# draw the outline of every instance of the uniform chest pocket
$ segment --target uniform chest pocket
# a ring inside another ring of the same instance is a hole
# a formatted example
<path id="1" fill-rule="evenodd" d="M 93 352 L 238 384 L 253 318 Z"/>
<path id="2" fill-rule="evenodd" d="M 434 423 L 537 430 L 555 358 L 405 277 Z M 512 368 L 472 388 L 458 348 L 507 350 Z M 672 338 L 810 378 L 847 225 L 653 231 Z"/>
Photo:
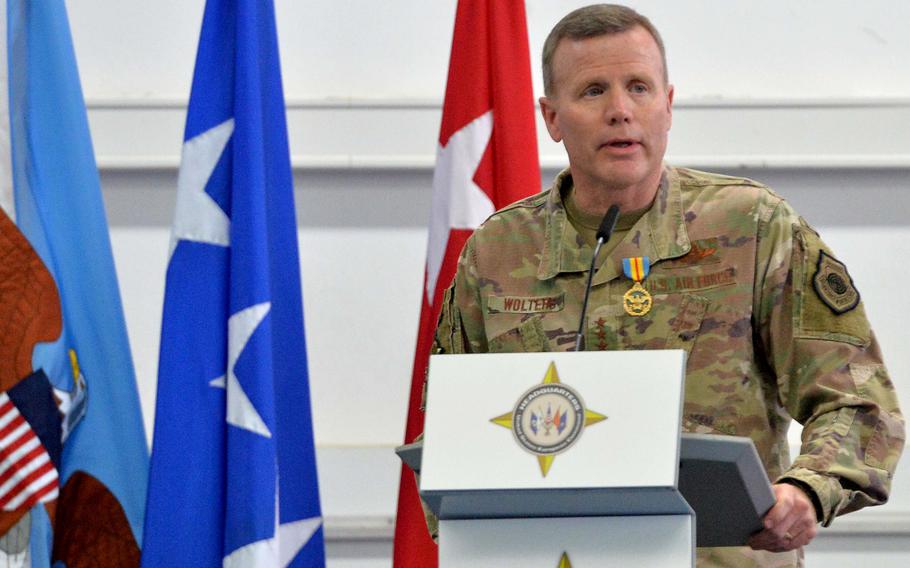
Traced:
<path id="1" fill-rule="evenodd" d="M 683 349 L 689 354 L 696 343 L 710 300 L 701 296 L 690 294 L 668 294 L 655 296 L 650 312 L 642 317 L 625 316 L 622 320 L 617 339 L 622 349 Z"/>
<path id="2" fill-rule="evenodd" d="M 542 324 L 542 318 L 538 316 L 533 316 L 521 322 L 518 326 L 496 336 L 490 339 L 488 344 L 489 352 L 497 353 L 540 352 L 549 350 L 547 337 Z"/>

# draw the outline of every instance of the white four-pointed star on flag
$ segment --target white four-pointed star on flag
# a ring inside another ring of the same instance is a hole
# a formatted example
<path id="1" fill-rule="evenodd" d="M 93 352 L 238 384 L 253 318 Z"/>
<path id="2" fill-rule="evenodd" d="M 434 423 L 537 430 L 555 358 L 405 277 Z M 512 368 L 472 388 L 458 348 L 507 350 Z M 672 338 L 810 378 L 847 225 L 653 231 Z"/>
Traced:
<path id="1" fill-rule="evenodd" d="M 229 246 L 230 220 L 218 204 L 205 192 L 205 188 L 234 130 L 234 122 L 232 118 L 186 141 L 183 146 L 177 188 L 177 203 L 170 244 L 169 259 L 180 240 L 188 240 L 220 246 Z"/>
<path id="2" fill-rule="evenodd" d="M 321 517 L 308 518 L 281 524 L 279 516 L 278 480 L 276 478 L 276 495 L 274 532 L 272 537 L 251 543 L 234 551 L 223 559 L 223 568 L 252 568 L 277 566 L 283 568 L 289 565 L 300 551 L 309 541 L 321 525 Z"/>
<path id="3" fill-rule="evenodd" d="M 433 194 L 427 260 L 427 280 L 426 287 L 428 300 L 432 303 L 438 277 L 445 255 L 450 229 L 475 229 L 495 211 L 492 201 L 483 190 L 474 183 L 473 178 L 489 143 L 493 127 L 493 111 L 489 110 L 472 121 L 451 136 L 446 145 L 438 147 L 433 182 Z"/>
<path id="4" fill-rule="evenodd" d="M 227 389 L 227 406 L 226 419 L 229 424 L 269 438 L 271 437 L 271 432 L 244 391 L 235 373 L 235 364 L 246 347 L 251 337 L 268 313 L 271 306 L 270 302 L 264 302 L 244 309 L 232 315 L 228 321 L 228 363 L 226 377 L 222 376 L 211 381 L 209 385 Z"/>

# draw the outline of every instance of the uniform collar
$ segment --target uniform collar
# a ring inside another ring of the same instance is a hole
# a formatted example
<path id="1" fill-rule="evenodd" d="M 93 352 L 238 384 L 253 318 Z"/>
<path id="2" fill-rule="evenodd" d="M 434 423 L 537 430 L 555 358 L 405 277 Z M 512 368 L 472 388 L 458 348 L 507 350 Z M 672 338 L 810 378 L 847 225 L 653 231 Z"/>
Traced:
<path id="1" fill-rule="evenodd" d="M 676 258 L 688 253 L 691 247 L 686 228 L 679 178 L 674 168 L 665 166 L 654 204 L 625 235 L 623 239 L 597 271 L 593 280 L 594 285 L 610 281 L 622 275 L 622 258 L 649 256 L 652 265 L 664 259 Z M 562 200 L 563 191 L 573 182 L 568 168 L 558 175 L 551 189 L 546 203 L 545 240 L 537 275 L 540 280 L 550 279 L 561 273 L 580 272 L 588 271 L 594 248 L 585 243 L 569 221 Z"/>

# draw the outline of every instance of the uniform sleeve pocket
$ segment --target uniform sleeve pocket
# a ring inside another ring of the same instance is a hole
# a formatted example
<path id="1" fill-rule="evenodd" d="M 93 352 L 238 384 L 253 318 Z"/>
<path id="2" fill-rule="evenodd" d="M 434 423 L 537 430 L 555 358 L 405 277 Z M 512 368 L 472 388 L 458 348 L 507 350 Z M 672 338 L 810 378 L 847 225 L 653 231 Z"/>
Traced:
<path id="1" fill-rule="evenodd" d="M 797 306 L 797 337 L 840 341 L 863 347 L 869 345 L 871 333 L 860 297 L 844 264 L 833 257 L 815 232 L 803 226 L 794 226 L 794 256 L 802 261 L 793 276 L 795 301 Z"/>

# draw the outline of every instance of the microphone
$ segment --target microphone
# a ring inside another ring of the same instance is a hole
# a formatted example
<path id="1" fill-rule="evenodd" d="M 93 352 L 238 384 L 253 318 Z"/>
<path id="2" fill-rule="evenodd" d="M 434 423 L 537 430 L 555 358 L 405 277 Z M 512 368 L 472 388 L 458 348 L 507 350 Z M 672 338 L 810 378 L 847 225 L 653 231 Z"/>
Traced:
<path id="1" fill-rule="evenodd" d="M 584 335 L 584 324 L 587 307 L 592 284 L 596 260 L 602 245 L 609 241 L 619 217 L 620 211 L 618 206 L 613 203 L 609 208 L 601 222 L 596 234 L 596 243 L 592 257 L 587 280 L 579 324 L 574 351 L 581 351 L 581 347 Z"/>
<path id="2" fill-rule="evenodd" d="M 617 205 L 614 204 L 610 206 L 601 223 L 596 234 L 597 244 L 598 247 L 607 242 L 608 242 L 614 230 L 619 217 L 620 211 Z"/>

